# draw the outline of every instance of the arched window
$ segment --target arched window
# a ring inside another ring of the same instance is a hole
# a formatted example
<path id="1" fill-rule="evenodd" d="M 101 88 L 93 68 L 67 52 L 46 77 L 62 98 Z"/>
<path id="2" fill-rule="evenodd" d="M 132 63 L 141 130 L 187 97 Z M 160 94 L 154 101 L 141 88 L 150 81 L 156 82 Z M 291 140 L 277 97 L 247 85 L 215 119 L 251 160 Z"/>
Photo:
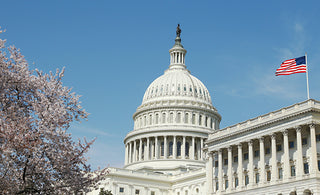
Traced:
<path id="1" fill-rule="evenodd" d="M 173 154 L 173 142 L 171 142 L 173 141 L 169 142 L 169 156 L 172 156 Z"/>
<path id="2" fill-rule="evenodd" d="M 166 123 L 166 113 L 163 113 L 162 116 L 162 123 Z"/>
<path id="3" fill-rule="evenodd" d="M 159 114 L 156 114 L 155 119 L 155 124 L 158 124 L 159 122 Z"/>
<path id="4" fill-rule="evenodd" d="M 192 124 L 195 124 L 195 114 L 192 114 Z"/>
<path id="5" fill-rule="evenodd" d="M 169 123 L 173 123 L 173 113 L 170 113 L 169 122 Z"/>
<path id="6" fill-rule="evenodd" d="M 178 113 L 177 115 L 176 122 L 179 123 L 181 122 L 181 113 Z"/>
<path id="7" fill-rule="evenodd" d="M 150 113 L 149 118 L 149 125 L 152 125 L 152 115 Z"/>
<path id="8" fill-rule="evenodd" d="M 187 156 L 188 158 L 189 154 L 189 142 L 186 142 L 185 147 L 185 156 Z"/>
<path id="9" fill-rule="evenodd" d="M 201 127 L 202 123 L 202 115 L 199 115 L 199 124 Z"/>
<path id="10" fill-rule="evenodd" d="M 189 114 L 187 112 L 185 115 L 185 122 L 186 124 L 189 123 Z"/>
<path id="11" fill-rule="evenodd" d="M 179 140 L 177 143 L 177 156 L 181 156 L 181 143 Z"/>
<path id="12" fill-rule="evenodd" d="M 208 117 L 206 115 L 205 120 L 205 124 L 206 128 L 208 125 L 207 121 L 208 123 Z"/>
<path id="13" fill-rule="evenodd" d="M 142 125 L 146 126 L 147 124 L 147 119 L 146 118 L 148 117 L 144 116 L 144 124 Z"/>
<path id="14" fill-rule="evenodd" d="M 159 155 L 164 156 L 164 142 L 161 142 L 161 154 Z"/>

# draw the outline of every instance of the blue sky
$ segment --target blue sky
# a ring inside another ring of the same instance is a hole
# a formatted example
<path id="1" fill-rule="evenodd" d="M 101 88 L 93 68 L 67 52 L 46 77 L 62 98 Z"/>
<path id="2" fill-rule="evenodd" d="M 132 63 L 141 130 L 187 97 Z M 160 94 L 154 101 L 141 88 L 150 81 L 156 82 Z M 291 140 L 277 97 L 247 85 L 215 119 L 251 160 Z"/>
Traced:
<path id="1" fill-rule="evenodd" d="M 141 103 L 144 93 L 150 83 L 162 74 L 169 66 L 169 50 L 174 43 L 176 25 L 180 22 L 182 30 L 182 43 L 187 50 L 186 64 L 191 73 L 202 81 L 210 92 L 214 105 L 222 116 L 221 128 L 294 104 L 307 99 L 305 74 L 275 77 L 274 73 L 283 60 L 303 56 L 306 51 L 308 56 L 310 91 L 311 98 L 320 100 L 320 47 L 320 27 L 319 23 L 320 13 L 320 3 L 316 1 L 242 1 L 231 0 L 227 1 L 184 1 L 180 0 L 150 1 L 32 1 L 1 1 L 0 26 L 7 32 L 0 34 L 0 38 L 7 39 L 8 45 L 15 44 L 26 57 L 32 69 L 37 68 L 46 72 L 59 68 L 66 67 L 64 85 L 72 87 L 74 92 L 80 94 L 83 107 L 90 113 L 89 120 L 73 124 L 70 130 L 74 139 L 85 137 L 90 140 L 96 137 L 96 142 L 89 152 L 89 163 L 95 168 L 109 166 L 122 167 L 124 158 L 123 138 L 133 129 L 132 115 Z"/>

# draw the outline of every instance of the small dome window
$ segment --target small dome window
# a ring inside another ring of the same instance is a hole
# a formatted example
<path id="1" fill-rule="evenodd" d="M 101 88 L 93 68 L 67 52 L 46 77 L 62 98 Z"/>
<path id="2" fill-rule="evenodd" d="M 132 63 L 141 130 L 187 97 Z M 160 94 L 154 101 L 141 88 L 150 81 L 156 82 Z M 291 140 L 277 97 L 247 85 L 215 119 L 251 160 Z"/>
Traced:
<path id="1" fill-rule="evenodd" d="M 184 86 L 184 90 L 186 93 L 186 86 Z"/>
<path id="2" fill-rule="evenodd" d="M 199 91 L 202 96 L 202 91 L 200 87 Z"/>
<path id="3" fill-rule="evenodd" d="M 192 92 L 192 87 L 190 85 L 190 92 Z"/>

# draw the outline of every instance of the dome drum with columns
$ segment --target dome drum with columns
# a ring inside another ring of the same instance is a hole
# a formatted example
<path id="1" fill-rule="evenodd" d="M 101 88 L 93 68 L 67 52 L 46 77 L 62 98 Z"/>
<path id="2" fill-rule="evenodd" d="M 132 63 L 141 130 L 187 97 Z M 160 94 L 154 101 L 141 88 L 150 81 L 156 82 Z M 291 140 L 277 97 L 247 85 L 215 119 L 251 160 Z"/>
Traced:
<path id="1" fill-rule="evenodd" d="M 180 172 L 182 170 L 203 167 L 205 166 L 204 155 L 202 151 L 205 141 L 210 133 L 219 128 L 221 117 L 212 104 L 210 95 L 207 89 L 201 81 L 195 77 L 191 75 L 185 64 L 185 58 L 186 52 L 181 43 L 180 32 L 182 32 L 178 26 L 177 35 L 174 46 L 169 50 L 170 56 L 170 63 L 169 67 L 164 74 L 152 82 L 145 92 L 142 103 L 133 116 L 134 122 L 134 130 L 128 133 L 124 141 L 126 147 L 125 160 L 125 168 L 136 170 L 143 170 L 168 173 L 172 174 Z"/>

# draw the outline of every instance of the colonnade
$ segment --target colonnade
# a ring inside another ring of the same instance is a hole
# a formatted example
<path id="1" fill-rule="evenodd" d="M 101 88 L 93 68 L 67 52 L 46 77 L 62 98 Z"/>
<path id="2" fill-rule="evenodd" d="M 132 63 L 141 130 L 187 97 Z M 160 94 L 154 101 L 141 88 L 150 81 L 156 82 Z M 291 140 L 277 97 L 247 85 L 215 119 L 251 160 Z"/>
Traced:
<path id="1" fill-rule="evenodd" d="M 170 64 L 178 64 L 176 63 L 181 64 L 185 64 L 185 53 L 183 52 L 178 51 L 180 52 L 171 52 L 170 59 Z"/>
<path id="2" fill-rule="evenodd" d="M 319 141 L 320 135 L 316 135 L 316 124 L 311 124 L 304 126 L 300 126 L 293 129 L 288 129 L 268 135 L 264 135 L 256 139 L 252 139 L 245 142 L 237 143 L 226 148 L 217 148 L 216 150 L 208 152 L 207 173 L 208 193 L 211 194 L 215 192 L 239 190 L 249 187 L 261 186 L 268 183 L 273 184 L 280 180 L 285 182 L 291 179 L 300 179 L 306 175 L 316 175 L 319 171 L 318 167 L 317 148 L 317 141 Z M 305 128 L 304 135 L 301 134 Z M 289 132 L 291 136 L 289 138 Z"/>
<path id="3" fill-rule="evenodd" d="M 186 136 L 177 136 L 157 136 L 137 139 L 133 141 L 126 143 L 125 152 L 125 165 L 137 162 L 144 161 L 162 159 L 180 159 L 203 160 L 204 156 L 202 150 L 205 138 L 204 137 Z"/>

